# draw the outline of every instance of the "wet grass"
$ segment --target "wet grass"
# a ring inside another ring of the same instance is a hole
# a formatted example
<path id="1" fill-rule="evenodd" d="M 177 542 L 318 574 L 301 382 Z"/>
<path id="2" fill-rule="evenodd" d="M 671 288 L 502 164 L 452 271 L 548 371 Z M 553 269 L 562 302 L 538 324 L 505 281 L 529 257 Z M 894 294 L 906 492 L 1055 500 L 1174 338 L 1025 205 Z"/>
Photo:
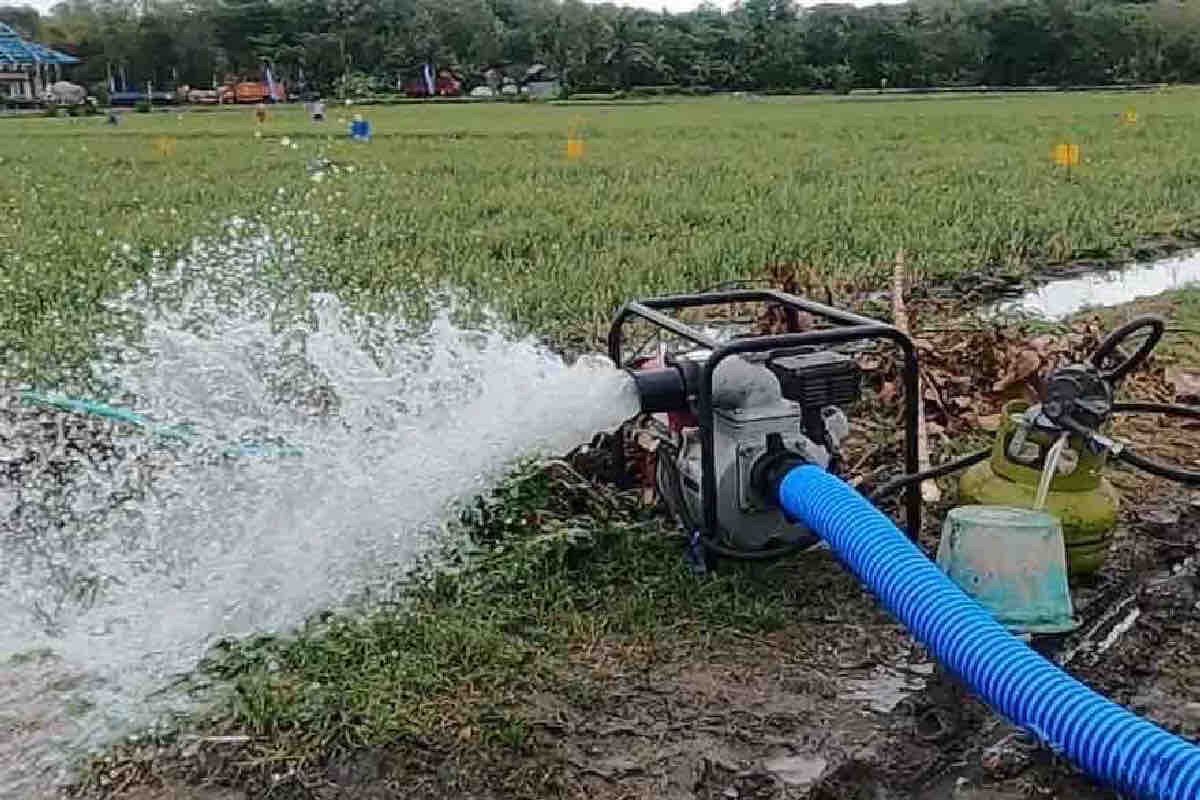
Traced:
<path id="1" fill-rule="evenodd" d="M 256 138 L 251 111 L 126 116 L 119 127 L 96 118 L 3 120 L 0 124 L 0 351 L 17 350 L 22 371 L 54 372 L 77 356 L 89 330 L 106 323 L 97 301 L 128 285 L 190 241 L 235 214 L 274 220 L 304 244 L 309 282 L 366 303 L 393 304 L 443 284 L 471 291 L 527 328 L 564 342 L 589 343 L 617 304 L 631 296 L 694 288 L 758 273 L 770 262 L 802 261 L 837 279 L 882 286 L 895 251 L 904 247 L 915 279 L 957 275 L 983 266 L 1019 272 L 1034 264 L 1080 258 L 1121 259 L 1147 237 L 1200 238 L 1200 195 L 1192 178 L 1200 164 L 1200 106 L 1192 89 L 1156 93 L 853 102 L 819 98 L 751 103 L 728 98 L 640 107 L 566 108 L 533 104 L 364 108 L 378 135 L 369 146 L 348 143 L 337 120 L 315 127 L 296 108 L 275 112 Z M 1049 163 L 1051 147 L 1062 140 L 1079 143 L 1084 162 L 1069 174 Z M 310 180 L 304 165 L 319 156 L 356 169 L 318 183 Z M 586 136 L 586 156 L 571 164 L 564 156 L 566 133 L 574 125 Z M 1131 105 L 1139 111 L 1137 126 L 1122 126 L 1118 114 Z"/>

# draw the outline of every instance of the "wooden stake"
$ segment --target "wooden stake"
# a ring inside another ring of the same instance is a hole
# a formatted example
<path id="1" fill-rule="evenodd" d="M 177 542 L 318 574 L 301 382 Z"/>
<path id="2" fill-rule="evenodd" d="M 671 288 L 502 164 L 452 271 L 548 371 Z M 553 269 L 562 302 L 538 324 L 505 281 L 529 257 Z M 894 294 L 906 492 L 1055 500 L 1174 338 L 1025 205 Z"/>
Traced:
<path id="1" fill-rule="evenodd" d="M 904 298 L 905 276 L 905 251 L 899 250 L 896 256 L 893 273 L 893 313 L 895 326 L 905 333 L 909 333 L 909 325 Z"/>
<path id="2" fill-rule="evenodd" d="M 905 252 L 901 250 L 897 252 L 893 273 L 893 309 L 894 325 L 906 335 L 911 331 L 904 299 L 905 282 Z M 924 471 L 930 469 L 930 460 L 923 402 L 923 388 L 918 374 L 918 454 L 919 470 Z M 926 480 L 921 485 L 921 494 L 924 502 L 935 503 L 941 499 L 940 490 L 935 480 Z"/>

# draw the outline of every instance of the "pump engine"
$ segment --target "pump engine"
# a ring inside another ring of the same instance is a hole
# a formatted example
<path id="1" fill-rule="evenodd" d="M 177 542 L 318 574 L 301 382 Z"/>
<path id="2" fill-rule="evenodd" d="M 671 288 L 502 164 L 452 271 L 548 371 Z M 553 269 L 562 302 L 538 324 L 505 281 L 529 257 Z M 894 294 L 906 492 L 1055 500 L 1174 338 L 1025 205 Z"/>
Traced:
<path id="1" fill-rule="evenodd" d="M 789 468 L 804 462 L 838 473 L 841 444 L 851 429 L 848 414 L 860 396 L 861 376 L 856 360 L 846 349 L 863 340 L 886 339 L 898 344 L 905 353 L 906 381 L 916 382 L 916 356 L 910 340 L 895 327 L 779 292 L 739 290 L 653 299 L 627 304 L 619 313 L 609 334 L 610 357 L 630 369 L 637 386 L 647 431 L 655 437 L 655 487 L 685 531 L 694 535 L 710 553 L 741 558 L 770 558 L 814 543 L 814 535 L 786 519 L 774 501 L 775 483 Z M 723 336 L 711 327 L 690 326 L 666 311 L 752 301 L 776 304 L 823 322 L 825 326 L 791 334 Z M 633 317 L 648 321 L 666 337 L 685 345 L 673 349 L 660 345 L 655 356 L 622 353 L 624 325 Z M 909 424 L 908 471 L 916 471 L 915 409 L 910 409 Z M 910 526 L 919 525 L 919 494 L 916 505 L 909 504 Z"/>
<path id="2" fill-rule="evenodd" d="M 804 461 L 836 472 L 841 442 L 850 430 L 845 408 L 858 399 L 860 374 L 856 363 L 851 356 L 829 350 L 792 353 L 774 352 L 737 356 L 724 361 L 714 375 L 712 416 L 718 516 L 721 523 L 717 539 L 727 546 L 750 551 L 812 542 L 811 534 L 786 521 L 771 498 L 765 496 L 767 473 L 777 464 Z M 685 530 L 694 531 L 703 516 L 701 490 L 704 470 L 700 429 L 679 419 L 669 419 L 656 463 L 656 487 Z M 682 385 L 711 352 L 699 349 L 668 360 L 667 370 L 679 370 Z M 665 378 L 634 372 L 644 398 L 655 404 L 654 390 Z"/>

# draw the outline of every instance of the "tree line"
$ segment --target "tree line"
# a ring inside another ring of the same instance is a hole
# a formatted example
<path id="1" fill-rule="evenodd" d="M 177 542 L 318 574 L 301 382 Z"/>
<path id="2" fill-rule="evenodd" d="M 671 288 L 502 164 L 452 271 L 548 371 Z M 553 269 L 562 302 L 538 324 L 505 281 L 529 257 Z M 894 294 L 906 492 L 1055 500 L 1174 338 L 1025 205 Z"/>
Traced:
<path id="1" fill-rule="evenodd" d="M 1110 0 L 917 0 L 901 5 L 863 7 L 835 4 L 801 8 L 789 0 L 742 0 L 727 11 L 711 5 L 676 14 L 566 0 L 66 0 L 44 15 L 28 7 L 0 7 L 0 19 L 39 41 L 84 59 L 71 75 L 78 82 L 101 87 L 112 73 L 132 84 L 208 86 L 216 76 L 257 77 L 266 62 L 278 76 L 325 93 L 383 91 L 417 75 L 425 63 L 454 71 L 472 85 L 490 68 L 518 77 L 532 64 L 545 64 L 572 91 L 590 91 L 661 85 L 749 91 L 974 85 L 1086 85 L 1151 82 L 1184 82 L 1200 80 L 1200 1 L 1114 2 Z"/>

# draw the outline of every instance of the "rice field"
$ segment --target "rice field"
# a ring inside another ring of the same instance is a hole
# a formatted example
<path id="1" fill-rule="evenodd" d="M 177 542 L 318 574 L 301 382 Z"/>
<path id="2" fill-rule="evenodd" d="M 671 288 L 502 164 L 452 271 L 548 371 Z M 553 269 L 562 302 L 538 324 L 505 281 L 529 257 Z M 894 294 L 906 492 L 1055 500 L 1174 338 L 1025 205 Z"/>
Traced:
<path id="1" fill-rule="evenodd" d="M 123 115 L 120 126 L 107 125 L 102 117 L 0 119 L 0 349 L 19 353 L 18 372 L 51 375 L 78 361 L 89 331 L 110 323 L 99 303 L 233 217 L 257 218 L 293 238 L 303 249 L 300 269 L 311 284 L 369 304 L 393 305 L 443 286 L 470 293 L 525 328 L 564 344 L 588 344 L 617 304 L 633 295 L 698 288 L 759 273 L 771 262 L 804 262 L 830 277 L 868 286 L 882 279 L 897 249 L 905 248 L 914 275 L 931 281 L 984 267 L 1011 272 L 1078 258 L 1121 259 L 1146 238 L 1200 239 L 1200 195 L 1193 177 L 1200 171 L 1200 94 L 1182 88 L 1158 93 L 908 99 L 728 98 L 650 105 L 420 105 L 336 109 L 325 124 L 310 123 L 299 108 L 276 110 L 258 127 L 251 109 Z M 365 145 L 344 136 L 351 111 L 365 112 L 376 136 Z M 1080 145 L 1081 163 L 1069 171 L 1052 163 L 1052 149 L 1063 141 Z M 568 133 L 584 139 L 583 157 L 567 159 Z M 1137 110 L 1135 125 L 1121 119 L 1127 109 Z M 318 170 L 317 159 L 329 159 L 335 168 Z"/>

